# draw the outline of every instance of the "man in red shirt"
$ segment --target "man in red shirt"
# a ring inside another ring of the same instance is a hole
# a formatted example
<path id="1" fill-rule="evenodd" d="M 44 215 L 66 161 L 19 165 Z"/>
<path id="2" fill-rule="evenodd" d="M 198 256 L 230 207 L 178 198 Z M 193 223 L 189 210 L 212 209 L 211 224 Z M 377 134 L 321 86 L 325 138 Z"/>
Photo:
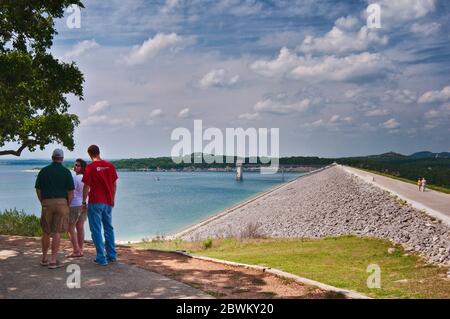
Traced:
<path id="1" fill-rule="evenodd" d="M 101 159 L 99 147 L 95 145 L 91 145 L 88 149 L 88 153 L 92 161 L 86 168 L 83 178 L 84 187 L 83 192 L 83 210 L 87 207 L 89 224 L 93 242 L 96 248 L 96 257 L 95 262 L 101 265 L 106 265 L 110 262 L 115 262 L 117 258 L 114 231 L 112 224 L 112 209 L 114 205 L 116 190 L 116 182 L 118 178 L 114 165 Z M 104 230 L 105 244 L 103 243 L 102 230 L 102 225 Z M 89 195 L 89 205 L 86 207 L 86 200 Z"/>

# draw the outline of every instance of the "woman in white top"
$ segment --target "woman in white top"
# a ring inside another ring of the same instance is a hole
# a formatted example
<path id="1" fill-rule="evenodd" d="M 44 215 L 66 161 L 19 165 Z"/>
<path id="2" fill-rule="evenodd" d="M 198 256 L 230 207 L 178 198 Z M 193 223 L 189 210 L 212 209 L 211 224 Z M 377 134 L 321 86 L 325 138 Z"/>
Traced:
<path id="1" fill-rule="evenodd" d="M 74 190 L 74 196 L 70 204 L 69 227 L 69 236 L 72 243 L 73 249 L 73 253 L 66 257 L 71 258 L 77 258 L 83 256 L 84 233 L 84 224 L 86 220 L 86 212 L 82 210 L 82 200 L 84 183 L 82 182 L 83 174 L 87 165 L 85 161 L 81 159 L 76 159 L 73 169 L 75 173 L 73 177 L 75 189 Z"/>

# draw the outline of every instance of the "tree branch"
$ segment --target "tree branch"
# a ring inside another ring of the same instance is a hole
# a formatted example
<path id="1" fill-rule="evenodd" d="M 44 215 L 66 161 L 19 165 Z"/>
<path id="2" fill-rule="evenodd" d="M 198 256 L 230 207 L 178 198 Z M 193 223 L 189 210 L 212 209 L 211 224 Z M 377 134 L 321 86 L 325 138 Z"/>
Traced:
<path id="1" fill-rule="evenodd" d="M 19 148 L 18 150 L 14 151 L 15 150 L 10 150 L 0 151 L 0 156 L 9 155 L 13 155 L 19 157 L 24 149 L 28 147 L 31 143 L 32 141 L 28 140 L 30 141 L 25 141 Z"/>

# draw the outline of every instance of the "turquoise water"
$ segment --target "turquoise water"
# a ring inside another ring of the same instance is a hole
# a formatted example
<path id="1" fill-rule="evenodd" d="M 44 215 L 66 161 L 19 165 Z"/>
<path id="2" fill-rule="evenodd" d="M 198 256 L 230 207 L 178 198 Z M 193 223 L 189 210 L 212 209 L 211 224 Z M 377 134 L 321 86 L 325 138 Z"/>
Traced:
<path id="1" fill-rule="evenodd" d="M 140 240 L 146 236 L 163 235 L 168 235 L 209 217 L 218 212 L 260 192 L 282 183 L 282 174 L 270 175 L 262 175 L 258 173 L 244 173 L 244 182 L 235 182 L 233 172 L 123 172 L 118 172 L 119 176 L 116 204 L 113 213 L 113 219 L 117 240 Z M 0 211 L 11 208 L 17 208 L 31 214 L 40 215 L 40 207 L 34 192 L 34 184 L 37 173 L 25 171 L 33 168 L 45 166 L 43 162 L 18 162 L 13 166 L 9 163 L 0 163 Z M 285 182 L 294 178 L 300 174 L 285 174 Z"/>

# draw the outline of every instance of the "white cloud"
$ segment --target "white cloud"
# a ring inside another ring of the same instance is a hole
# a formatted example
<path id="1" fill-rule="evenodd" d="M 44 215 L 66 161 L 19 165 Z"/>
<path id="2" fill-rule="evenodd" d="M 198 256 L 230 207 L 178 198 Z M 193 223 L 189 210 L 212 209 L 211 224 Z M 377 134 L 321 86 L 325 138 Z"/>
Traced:
<path id="1" fill-rule="evenodd" d="M 272 77 L 282 75 L 287 72 L 293 69 L 299 63 L 299 59 L 296 54 L 291 53 L 289 49 L 283 47 L 280 51 L 278 57 L 274 60 L 270 61 L 262 60 L 258 60 L 251 64 L 249 68 L 257 73 L 268 77 Z"/>
<path id="2" fill-rule="evenodd" d="M 152 125 L 155 123 L 155 119 L 159 118 L 163 116 L 163 111 L 160 109 L 153 109 L 148 115 L 144 117 L 144 121 L 145 125 Z"/>
<path id="3" fill-rule="evenodd" d="M 326 56 L 316 58 L 309 56 L 298 56 L 294 53 L 292 53 L 286 48 L 282 48 L 278 57 L 274 60 L 258 60 L 250 65 L 250 69 L 259 74 L 268 77 L 285 76 L 296 79 L 301 80 L 334 81 L 347 81 L 355 79 L 366 78 L 378 76 L 384 76 L 392 70 L 392 64 L 387 58 L 379 54 L 365 52 L 344 57 Z"/>
<path id="4" fill-rule="evenodd" d="M 69 51 L 65 54 L 66 59 L 67 58 L 76 58 L 82 55 L 88 51 L 97 48 L 101 46 L 93 39 L 92 40 L 88 40 L 82 41 L 77 44 Z"/>
<path id="5" fill-rule="evenodd" d="M 313 127 L 320 127 L 325 125 L 325 123 L 322 119 L 318 119 L 320 120 L 317 120 L 311 123 L 306 124 L 306 126 Z"/>
<path id="6" fill-rule="evenodd" d="M 161 12 L 164 13 L 169 13 L 178 7 L 181 3 L 181 1 L 179 0 L 166 0 L 164 5 L 161 9 Z"/>
<path id="7" fill-rule="evenodd" d="M 421 103 L 445 102 L 450 100 L 450 86 L 446 86 L 440 91 L 429 91 L 425 93 L 419 98 L 418 102 Z"/>
<path id="8" fill-rule="evenodd" d="M 401 126 L 400 125 L 400 124 L 396 119 L 392 118 L 381 124 L 381 127 L 388 129 L 395 129 Z"/>
<path id="9" fill-rule="evenodd" d="M 291 102 L 287 101 L 285 97 L 281 95 L 275 98 L 268 98 L 264 100 L 260 101 L 253 107 L 256 112 L 264 112 L 278 114 L 285 114 L 300 113 L 305 111 L 309 108 L 311 104 L 311 100 L 307 98 L 299 101 Z"/>
<path id="10" fill-rule="evenodd" d="M 363 26 L 359 31 L 353 31 L 352 29 L 359 21 L 355 18 L 351 17 L 345 18 L 343 17 L 335 21 L 335 26 L 327 33 L 322 37 L 307 36 L 299 47 L 298 50 L 305 53 L 311 53 L 315 52 L 326 53 L 339 53 L 361 51 L 365 50 L 372 45 L 386 45 L 388 42 L 388 36 L 379 36 L 376 30 L 367 29 L 367 26 Z"/>
<path id="11" fill-rule="evenodd" d="M 260 13 L 262 9 L 262 5 L 260 2 L 253 0 L 220 0 L 216 2 L 216 6 L 213 10 L 217 13 L 228 13 L 237 16 L 245 16 L 252 15 Z"/>
<path id="12" fill-rule="evenodd" d="M 255 113 L 246 113 L 239 115 L 239 119 L 250 120 L 254 120 L 258 118 L 259 117 L 259 113 L 257 112 L 253 112 Z"/>
<path id="13" fill-rule="evenodd" d="M 212 70 L 205 75 L 200 81 L 200 87 L 206 89 L 206 88 L 215 87 L 230 87 L 236 84 L 239 80 L 239 75 L 236 75 L 232 77 L 229 77 L 225 69 L 214 69 L 216 70 Z"/>
<path id="14" fill-rule="evenodd" d="M 135 46 L 131 51 L 126 57 L 125 60 L 128 65 L 134 65 L 141 64 L 156 56 L 159 52 L 165 49 L 176 46 L 183 43 L 187 43 L 187 39 L 174 33 L 167 34 L 161 33 L 157 33 L 154 37 L 147 40 L 140 46 Z"/>
<path id="15" fill-rule="evenodd" d="M 416 93 L 406 89 L 402 90 L 398 89 L 396 90 L 389 90 L 385 91 L 385 93 L 383 97 L 383 101 L 393 101 L 399 103 L 407 104 L 411 104 L 417 101 L 417 95 Z"/>
<path id="16" fill-rule="evenodd" d="M 332 116 L 329 121 L 331 123 L 336 123 L 340 118 L 340 116 L 336 114 Z"/>
<path id="17" fill-rule="evenodd" d="M 88 112 L 91 114 L 99 113 L 104 111 L 110 107 L 110 105 L 109 101 L 105 100 L 102 100 L 90 106 L 89 107 Z"/>
<path id="18" fill-rule="evenodd" d="M 189 108 L 185 108 L 183 109 L 178 113 L 178 117 L 181 118 L 189 118 L 191 116 L 191 112 Z"/>
<path id="19" fill-rule="evenodd" d="M 280 31 L 278 32 L 273 32 L 265 34 L 259 39 L 258 44 L 263 46 L 268 47 L 278 48 L 291 45 L 293 43 L 297 43 L 301 42 L 304 37 L 304 32 L 294 31 Z"/>
<path id="20" fill-rule="evenodd" d="M 149 115 L 149 117 L 153 119 L 154 118 L 161 117 L 163 115 L 163 111 L 160 109 L 156 109 L 152 111 Z"/>
<path id="21" fill-rule="evenodd" d="M 359 54 L 351 55 L 341 58 L 329 56 L 318 58 L 309 58 L 303 59 L 295 69 L 291 71 L 291 75 L 297 79 L 312 79 L 321 80 L 344 81 L 355 79 L 384 75 L 391 70 L 391 64 L 389 60 L 380 54 L 373 54 L 366 52 Z"/>
<path id="22" fill-rule="evenodd" d="M 371 117 L 384 116 L 390 114 L 390 111 L 386 109 L 383 109 L 380 108 L 376 109 L 370 110 L 365 113 L 365 116 Z"/>
<path id="23" fill-rule="evenodd" d="M 441 114 L 438 110 L 434 109 L 430 109 L 432 110 L 427 111 L 424 115 L 426 119 L 432 119 L 437 118 L 441 116 Z"/>
<path id="24" fill-rule="evenodd" d="M 308 128 L 314 128 L 323 127 L 332 130 L 337 130 L 343 126 L 341 125 L 351 124 L 353 120 L 353 118 L 348 116 L 344 117 L 341 116 L 337 114 L 333 114 L 328 120 L 320 119 L 317 120 L 313 122 L 307 123 L 304 126 Z"/>
<path id="25" fill-rule="evenodd" d="M 415 23 L 411 26 L 410 31 L 416 34 L 418 34 L 422 36 L 427 37 L 435 33 L 440 30 L 441 26 L 440 24 L 435 22 L 430 22 L 432 23 L 422 23 L 424 24 Z"/>
<path id="26" fill-rule="evenodd" d="M 335 22 L 335 26 L 343 30 L 350 30 L 357 26 L 357 25 L 359 22 L 359 21 L 356 17 L 350 16 L 346 17 L 342 17 L 338 18 Z"/>
<path id="27" fill-rule="evenodd" d="M 375 3 L 379 4 L 381 8 L 382 27 L 385 23 L 389 25 L 394 25 L 417 19 L 425 16 L 430 13 L 434 11 L 436 7 L 436 0 L 368 0 L 368 3 Z"/>
<path id="28" fill-rule="evenodd" d="M 359 96 L 360 95 L 364 92 L 364 89 L 360 88 L 354 88 L 356 89 L 351 89 L 346 91 L 344 95 L 348 98 L 352 99 Z"/>
<path id="29" fill-rule="evenodd" d="M 105 115 L 92 115 L 81 121 L 82 126 L 101 126 L 105 125 L 110 126 L 125 126 L 132 127 L 136 124 L 131 120 L 129 119 L 119 118 L 110 118 L 109 116 Z"/>
<path id="30" fill-rule="evenodd" d="M 434 108 L 429 110 L 424 114 L 425 122 L 425 128 L 428 129 L 433 129 L 440 126 L 445 125 L 448 127 L 448 123 L 450 122 L 450 105 L 444 105 L 446 104 L 439 106 L 438 108 Z"/>

